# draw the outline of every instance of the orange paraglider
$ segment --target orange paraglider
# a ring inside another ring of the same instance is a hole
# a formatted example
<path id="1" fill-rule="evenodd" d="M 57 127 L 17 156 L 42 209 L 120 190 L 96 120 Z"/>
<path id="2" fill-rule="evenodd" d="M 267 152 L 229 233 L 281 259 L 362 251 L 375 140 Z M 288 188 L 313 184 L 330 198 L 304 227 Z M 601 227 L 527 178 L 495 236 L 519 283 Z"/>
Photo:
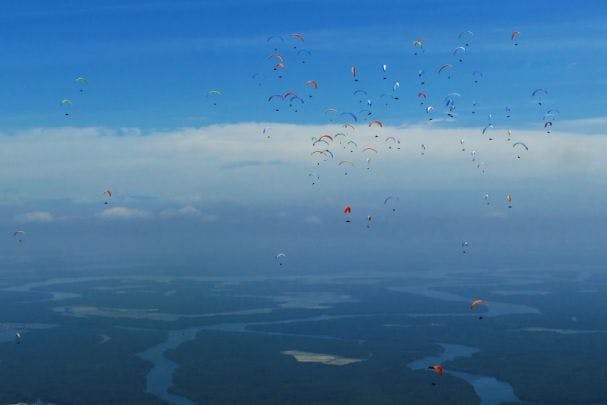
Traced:
<path id="1" fill-rule="evenodd" d="M 438 377 L 442 377 L 444 370 L 442 366 L 440 365 L 435 365 L 433 366 L 429 366 L 428 369 L 432 370 L 432 371 L 437 373 L 440 376 Z"/>
<path id="2" fill-rule="evenodd" d="M 478 305 L 488 305 L 488 302 L 484 300 L 480 299 L 474 299 L 471 304 L 470 307 L 471 310 L 475 310 Z"/>

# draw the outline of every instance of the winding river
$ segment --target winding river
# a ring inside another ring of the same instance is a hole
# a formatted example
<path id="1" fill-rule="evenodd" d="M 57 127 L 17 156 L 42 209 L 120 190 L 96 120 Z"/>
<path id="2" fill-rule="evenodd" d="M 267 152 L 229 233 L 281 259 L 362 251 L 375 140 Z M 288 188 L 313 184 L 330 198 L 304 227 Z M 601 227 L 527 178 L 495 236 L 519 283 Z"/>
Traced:
<path id="1" fill-rule="evenodd" d="M 497 405 L 506 402 L 515 402 L 520 401 L 515 395 L 512 387 L 509 383 L 498 380 L 492 377 L 472 374 L 446 369 L 445 373 L 464 380 L 472 386 L 479 397 L 481 405 Z M 442 347 L 443 351 L 440 355 L 425 357 L 406 364 L 410 369 L 417 370 L 423 370 L 432 365 L 438 364 L 442 364 L 457 358 L 470 357 L 481 350 L 477 348 L 460 345 L 442 343 L 438 345 Z"/>

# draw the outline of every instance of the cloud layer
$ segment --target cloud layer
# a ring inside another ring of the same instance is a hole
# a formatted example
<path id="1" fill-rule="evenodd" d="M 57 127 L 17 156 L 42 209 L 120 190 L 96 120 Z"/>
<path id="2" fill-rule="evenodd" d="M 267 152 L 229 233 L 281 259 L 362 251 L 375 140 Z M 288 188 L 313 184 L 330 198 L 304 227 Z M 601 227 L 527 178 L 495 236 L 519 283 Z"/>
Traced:
<path id="1" fill-rule="evenodd" d="M 607 150 L 607 138 L 577 134 L 512 129 L 512 141 L 507 141 L 507 129 L 495 127 L 482 136 L 480 128 L 441 129 L 426 125 L 374 128 L 361 125 L 355 130 L 346 130 L 339 125 L 309 126 L 265 123 L 242 123 L 238 124 L 147 133 L 132 128 L 116 131 L 100 128 L 74 128 L 34 129 L 0 136 L 0 165 L 1 199 L 4 204 L 14 204 L 16 194 L 20 203 L 45 199 L 65 199 L 93 203 L 103 203 L 102 191 L 106 186 L 113 190 L 112 206 L 97 215 L 101 218 L 142 218 L 151 216 L 150 212 L 138 210 L 135 206 L 143 201 L 165 204 L 156 211 L 161 218 L 188 217 L 211 221 L 215 218 L 203 208 L 205 204 L 226 201 L 242 204 L 290 201 L 294 200 L 319 204 L 325 201 L 346 199 L 351 195 L 369 193 L 391 194 L 411 190 L 466 190 L 485 184 L 489 187 L 501 186 L 505 192 L 523 183 L 602 185 L 607 182 L 607 164 L 602 151 Z M 312 146 L 312 137 L 343 132 L 359 146 L 347 146 L 344 136 L 326 145 Z M 26 221 L 50 221 L 54 216 L 38 208 L 20 218 Z M 330 149 L 334 159 L 317 155 L 311 156 L 311 151 Z M 400 139 L 399 149 L 389 147 L 388 137 Z M 261 133 L 264 127 L 272 127 L 272 136 L 269 140 Z M 515 141 L 526 142 L 528 151 L 512 146 Z M 367 146 L 373 146 L 379 153 L 361 152 Z M 338 164 L 343 160 L 352 161 L 354 167 Z M 422 156 L 421 143 L 427 147 Z"/>
<path id="2" fill-rule="evenodd" d="M 44 211 L 33 211 L 17 215 L 16 215 L 15 219 L 19 222 L 28 223 L 36 222 L 40 222 L 45 223 L 54 221 L 54 216 L 50 212 Z"/>

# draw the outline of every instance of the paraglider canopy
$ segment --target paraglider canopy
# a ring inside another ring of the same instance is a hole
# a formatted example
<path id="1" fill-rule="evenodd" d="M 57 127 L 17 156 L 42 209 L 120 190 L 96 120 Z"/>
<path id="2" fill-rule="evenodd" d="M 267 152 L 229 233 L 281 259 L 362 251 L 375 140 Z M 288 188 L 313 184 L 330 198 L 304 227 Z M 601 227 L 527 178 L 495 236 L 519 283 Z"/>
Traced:
<path id="1" fill-rule="evenodd" d="M 276 260 L 278 260 L 280 266 L 284 265 L 282 259 L 286 258 L 286 254 L 281 252 L 275 256 Z"/>
<path id="2" fill-rule="evenodd" d="M 26 233 L 26 232 L 20 229 L 17 229 L 13 234 L 14 237 L 18 238 L 18 241 L 21 242 L 22 242 L 22 238 Z"/>
<path id="3" fill-rule="evenodd" d="M 443 376 L 444 370 L 442 366 L 440 365 L 432 365 L 434 366 L 429 366 L 428 369 L 432 370 L 432 371 L 437 373 L 441 378 Z"/>
<path id="4" fill-rule="evenodd" d="M 470 307 L 471 310 L 475 310 L 478 305 L 488 305 L 488 302 L 484 300 L 480 299 L 474 299 L 471 304 Z"/>
<path id="5" fill-rule="evenodd" d="M 511 41 L 514 41 L 514 45 L 516 46 L 518 45 L 518 41 L 517 40 L 521 33 L 518 31 L 513 31 L 511 35 Z"/>

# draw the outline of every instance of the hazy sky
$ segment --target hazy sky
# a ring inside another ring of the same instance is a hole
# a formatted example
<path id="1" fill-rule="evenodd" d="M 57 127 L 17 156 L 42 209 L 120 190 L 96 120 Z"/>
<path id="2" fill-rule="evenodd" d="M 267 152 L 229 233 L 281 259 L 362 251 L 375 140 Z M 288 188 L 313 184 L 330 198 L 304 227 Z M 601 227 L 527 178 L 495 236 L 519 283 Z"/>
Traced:
<path id="1" fill-rule="evenodd" d="M 278 251 L 287 251 L 292 265 L 302 270 L 316 262 L 309 257 L 327 258 L 327 263 L 364 263 L 363 250 L 386 259 L 367 261 L 385 267 L 397 263 L 453 263 L 463 266 L 460 244 L 465 240 L 471 244 L 469 264 L 493 266 L 521 263 L 547 265 L 565 260 L 595 263 L 602 259 L 605 218 L 603 211 L 607 178 L 604 96 L 607 85 L 605 2 L 534 1 L 521 2 L 447 1 L 374 2 L 355 5 L 347 1 L 247 2 L 159 1 L 55 2 L 31 1 L 7 3 L 0 18 L 0 89 L 0 214 L 7 237 L 0 254 L 67 257 L 77 252 L 172 256 L 188 252 L 239 265 L 266 265 Z M 346 140 L 312 147 L 312 137 L 343 132 L 359 146 L 345 148 Z M 304 101 L 268 102 L 269 95 L 296 92 Z M 18 246 L 10 236 L 15 228 L 28 229 L 27 247 Z M 281 79 L 273 68 L 275 47 L 286 59 Z M 309 155 L 314 150 L 330 149 L 335 157 L 324 162 Z M 345 203 L 353 206 L 353 222 L 345 226 L 342 210 Z M 387 195 L 399 195 L 395 213 L 382 203 Z M 453 92 L 456 109 L 449 112 L 444 99 Z M 425 49 L 417 54 L 412 41 L 423 37 Z M 546 88 L 548 95 L 531 97 L 535 88 Z M 114 191 L 108 205 L 102 191 L 107 187 Z M 384 127 L 367 127 L 372 119 L 382 120 Z M 451 71 L 437 74 L 439 66 L 453 64 Z M 305 85 L 307 79 L 319 82 L 317 91 Z M 514 30 L 521 32 L 516 47 L 510 37 Z M 349 72 L 352 64 L 358 68 L 357 83 Z M 550 135 L 543 129 L 546 120 L 554 123 Z M 304 43 L 288 35 L 295 32 L 305 35 Z M 87 77 L 89 85 L 75 83 L 77 76 Z M 453 55 L 455 47 L 467 45 L 464 53 Z M 61 107 L 60 100 L 72 99 L 72 107 Z M 530 150 L 512 146 L 515 141 L 524 142 Z M 401 141 L 388 149 L 390 135 Z M 221 90 L 222 96 L 208 96 L 211 89 Z M 372 215 L 371 229 L 366 229 L 366 215 Z M 354 112 L 357 122 L 347 117 L 341 112 Z M 361 151 L 366 146 L 373 146 L 379 153 Z M 234 258 L 230 249 L 247 253 Z M 356 130 L 341 126 L 348 119 Z M 421 90 L 429 96 L 424 101 L 417 96 Z M 512 193 L 512 209 L 504 200 Z M 285 39 L 267 41 L 274 34 Z M 352 95 L 361 88 L 366 95 Z"/>

